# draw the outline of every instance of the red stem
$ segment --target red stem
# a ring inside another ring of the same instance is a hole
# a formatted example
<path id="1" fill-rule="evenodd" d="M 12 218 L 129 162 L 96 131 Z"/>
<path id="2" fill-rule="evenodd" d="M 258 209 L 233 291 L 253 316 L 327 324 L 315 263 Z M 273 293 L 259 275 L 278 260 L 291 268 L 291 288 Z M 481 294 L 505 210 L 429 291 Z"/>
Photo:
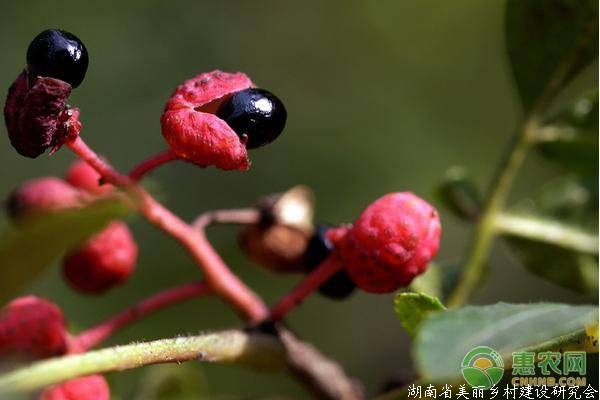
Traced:
<path id="1" fill-rule="evenodd" d="M 127 187 L 133 183 L 128 177 L 121 174 L 92 150 L 85 143 L 79 136 L 72 141 L 66 143 L 67 146 L 80 158 L 85 161 L 97 171 L 102 176 L 103 180 L 116 186 L 123 187 Z"/>
<path id="2" fill-rule="evenodd" d="M 305 298 L 322 285 L 337 272 L 342 268 L 342 264 L 336 260 L 329 257 L 314 270 L 304 278 L 304 280 L 289 293 L 280 300 L 271 310 L 270 318 L 274 321 L 280 320 L 290 311 L 302 302 Z"/>
<path id="3" fill-rule="evenodd" d="M 121 174 L 99 157 L 93 150 L 89 148 L 81 138 L 76 139 L 67 143 L 68 147 L 81 158 L 87 162 L 100 173 L 105 181 L 123 189 L 133 198 L 138 206 L 139 211 L 147 220 L 167 233 L 180 243 L 189 253 L 205 274 L 205 279 L 212 291 L 231 305 L 250 322 L 259 322 L 268 316 L 268 309 L 260 297 L 242 282 L 227 266 L 208 241 L 203 231 L 195 230 L 153 198 L 147 191 L 126 176 Z"/>
<path id="4" fill-rule="evenodd" d="M 99 324 L 84 331 L 72 339 L 72 347 L 80 353 L 96 346 L 124 327 L 135 322 L 148 315 L 174 304 L 209 293 L 211 289 L 203 282 L 195 282 L 171 288 L 155 294 L 143 300 L 108 319 Z"/>
<path id="5" fill-rule="evenodd" d="M 206 280 L 213 291 L 222 297 L 253 322 L 262 321 L 268 314 L 268 309 L 262 300 L 235 275 L 230 270 L 207 240 L 204 231 L 195 230 L 190 226 L 174 215 L 148 195 L 145 199 L 144 214 L 149 221 L 162 229 L 180 242 L 188 251 L 199 265 L 203 267 Z"/>
<path id="6" fill-rule="evenodd" d="M 181 158 L 175 153 L 172 150 L 168 149 L 153 156 L 143 161 L 137 165 L 130 171 L 129 176 L 133 181 L 139 181 L 145 175 L 152 170 L 156 168 L 169 162 L 174 161 Z"/>

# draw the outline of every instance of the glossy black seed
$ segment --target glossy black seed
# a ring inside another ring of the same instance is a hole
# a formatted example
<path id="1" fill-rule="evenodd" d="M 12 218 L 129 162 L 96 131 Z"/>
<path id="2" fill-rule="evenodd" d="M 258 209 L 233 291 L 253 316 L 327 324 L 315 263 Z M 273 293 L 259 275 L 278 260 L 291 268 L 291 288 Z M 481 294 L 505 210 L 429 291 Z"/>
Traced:
<path id="1" fill-rule="evenodd" d="M 56 29 L 48 29 L 37 35 L 30 44 L 27 51 L 27 64 L 30 75 L 37 76 L 51 77 L 62 80 L 70 84 L 74 88 L 80 85 L 84 78 L 87 70 L 89 61 L 87 51 L 81 40 L 71 33 Z"/>
<path id="2" fill-rule="evenodd" d="M 326 237 L 326 233 L 329 228 L 323 225 L 319 225 L 316 229 L 308 244 L 304 258 L 307 272 L 314 270 L 317 266 L 327 258 L 333 249 L 333 245 L 330 240 Z M 344 268 L 334 275 L 318 289 L 319 293 L 331 299 L 342 300 L 346 298 L 352 294 L 356 287 Z"/>
<path id="3" fill-rule="evenodd" d="M 263 89 L 249 88 L 235 93 L 219 107 L 216 115 L 227 123 L 236 133 L 241 139 L 245 134 L 247 138 L 246 148 L 251 149 L 261 147 L 275 140 L 282 132 L 286 122 L 287 116 L 286 110 L 282 102 L 273 94 Z"/>

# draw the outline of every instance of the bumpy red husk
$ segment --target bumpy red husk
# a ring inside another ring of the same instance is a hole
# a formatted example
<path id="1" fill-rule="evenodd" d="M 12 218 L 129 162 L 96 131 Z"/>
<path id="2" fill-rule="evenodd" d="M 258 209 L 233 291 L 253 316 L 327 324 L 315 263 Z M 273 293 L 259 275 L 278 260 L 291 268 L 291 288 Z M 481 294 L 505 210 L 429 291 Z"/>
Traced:
<path id="1" fill-rule="evenodd" d="M 124 283 L 132 274 L 136 266 L 138 247 L 127 225 L 120 221 L 113 221 L 99 233 L 93 236 L 80 247 L 69 253 L 65 258 L 63 264 L 63 274 L 67 281 L 75 288 L 85 293 L 100 294 L 117 285 Z"/>
<path id="2" fill-rule="evenodd" d="M 67 351 L 67 333 L 65 320 L 59 307 L 50 301 L 34 296 L 25 296 L 13 300 L 0 311 L 0 356 L 4 357 L 9 356 L 30 359 L 43 358 L 63 354 Z"/>
<path id="3" fill-rule="evenodd" d="M 366 208 L 347 234 L 339 242 L 336 251 L 350 276 L 357 286 L 368 292 L 381 293 L 390 292 L 406 286 L 418 275 L 424 272 L 429 262 L 438 251 L 441 232 L 441 227 L 438 213 L 429 203 L 409 192 L 386 194 Z"/>
<path id="4" fill-rule="evenodd" d="M 27 72 L 23 71 L 11 86 L 9 90 L 4 109 L 4 115 L 10 141 L 13 146 L 21 155 L 32 158 L 36 158 L 49 148 L 61 144 L 67 135 L 68 106 L 67 101 L 72 89 L 71 85 L 61 80 L 48 77 L 36 77 L 31 84 Z"/>
<path id="5" fill-rule="evenodd" d="M 218 71 L 204 73 L 186 81 L 178 87 L 168 101 L 161 119 L 161 126 L 163 135 L 173 151 L 182 158 L 201 166 L 215 166 L 220 169 L 231 170 L 248 170 L 250 166 L 247 151 L 242 141 L 232 129 L 222 120 L 212 113 L 223 99 L 232 93 L 254 86 L 251 81 L 244 73 L 229 73 Z"/>
<path id="6" fill-rule="evenodd" d="M 7 213 L 11 219 L 16 222 L 22 222 L 34 217 L 72 208 L 78 207 L 82 205 L 82 197 L 80 192 L 65 181 L 59 178 L 53 177 L 40 177 L 23 183 L 11 193 L 6 203 Z"/>

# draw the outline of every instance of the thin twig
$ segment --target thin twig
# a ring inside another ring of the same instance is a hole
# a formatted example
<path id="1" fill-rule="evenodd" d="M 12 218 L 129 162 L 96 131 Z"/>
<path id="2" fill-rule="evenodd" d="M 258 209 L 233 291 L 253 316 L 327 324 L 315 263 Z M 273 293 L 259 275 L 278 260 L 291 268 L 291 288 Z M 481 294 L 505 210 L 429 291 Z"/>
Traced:
<path id="1" fill-rule="evenodd" d="M 181 159 L 176 153 L 169 149 L 168 149 L 153 156 L 143 161 L 132 169 L 129 174 L 129 178 L 136 182 L 140 180 L 149 172 L 156 168 L 165 164 L 169 162 L 175 161 Z"/>
<path id="2" fill-rule="evenodd" d="M 286 359 L 289 370 L 292 374 L 305 383 L 305 384 L 317 398 L 325 400 L 360 400 L 365 398 L 362 386 L 360 383 L 348 377 L 343 370 L 337 363 L 321 354 L 315 347 L 307 343 L 298 340 L 293 333 L 284 328 L 278 328 L 279 337 L 286 351 Z"/>
<path id="3" fill-rule="evenodd" d="M 71 344 L 76 352 L 82 352 L 87 350 L 96 346 L 124 327 L 136 322 L 149 315 L 177 303 L 209 293 L 210 290 L 204 282 L 193 282 L 164 290 L 145 299 L 109 318 L 101 323 L 86 330 L 71 339 Z"/>
<path id="4" fill-rule="evenodd" d="M 343 268 L 343 264 L 329 256 L 316 268 L 305 277 L 292 291 L 287 294 L 274 305 L 271 310 L 270 318 L 275 321 L 283 319 L 287 313 L 291 311 L 316 289 L 317 289 L 330 278 Z"/>
<path id="5" fill-rule="evenodd" d="M 274 336 L 261 334 L 251 334 L 234 330 L 203 334 L 196 336 L 173 338 L 113 347 L 95 351 L 45 360 L 0 376 L 0 394 L 4 394 L 31 391 L 81 376 L 92 374 L 128 370 L 158 363 L 178 363 L 193 360 L 212 362 L 241 364 L 257 368 L 269 368 L 280 369 L 285 367 L 285 358 L 283 346 Z"/>
<path id="6" fill-rule="evenodd" d="M 260 220 L 260 211 L 255 208 L 242 208 L 238 209 L 229 209 L 208 211 L 198 216 L 191 225 L 197 230 L 203 230 L 207 227 L 214 224 L 228 224 L 245 225 L 258 223 Z"/>
<path id="7" fill-rule="evenodd" d="M 486 203 L 483 208 L 483 212 L 478 224 L 469 253 L 468 258 L 463 268 L 459 281 L 446 302 L 447 307 L 457 307 L 463 304 L 478 285 L 484 272 L 485 263 L 495 235 L 493 217 L 503 208 L 505 200 L 518 170 L 526 156 L 529 145 L 524 134 L 519 134 L 515 142 L 511 147 L 508 156 L 499 171 L 501 171 L 491 185 L 491 190 Z"/>
<path id="8" fill-rule="evenodd" d="M 259 321 L 265 319 L 268 315 L 268 309 L 260 297 L 242 282 L 228 267 L 210 244 L 203 232 L 195 230 L 153 198 L 145 189 L 135 183 L 127 176 L 121 174 L 107 163 L 85 144 L 80 136 L 66 144 L 72 151 L 98 171 L 105 181 L 123 189 L 138 207 L 138 211 L 150 222 L 168 234 L 180 243 L 190 254 L 203 271 L 205 275 L 205 279 L 212 291 L 226 301 L 249 321 Z"/>
<path id="9" fill-rule="evenodd" d="M 113 348 L 38 363 L 31 367 L 10 373 L 0 378 L 0 390 L 24 390 L 42 387 L 81 375 L 134 368 L 155 363 L 178 362 L 199 358 L 208 361 L 239 362 L 257 366 L 291 363 L 295 361 L 295 355 L 286 360 L 275 357 L 282 351 L 281 342 L 272 337 L 268 340 L 244 335 L 236 330 L 219 334 L 205 335 L 188 338 L 170 339 Z M 250 222 L 259 217 L 254 210 L 231 214 L 224 213 L 208 214 L 201 218 L 198 229 L 188 225 L 155 200 L 151 195 L 129 177 L 121 174 L 99 157 L 79 138 L 67 144 L 69 148 L 98 171 L 105 181 L 121 188 L 135 204 L 142 215 L 150 222 L 160 228 L 179 242 L 192 256 L 205 273 L 205 279 L 211 291 L 218 295 L 252 322 L 264 321 L 268 316 L 269 310 L 259 297 L 231 272 L 206 238 L 203 226 L 214 221 L 233 221 L 232 217 Z M 292 368 L 296 376 L 303 374 L 310 376 L 320 373 L 315 366 L 296 362 Z M 319 390 L 318 385 L 326 386 L 328 379 L 316 378 L 310 380 L 311 390 Z M 329 365 L 328 372 L 335 363 L 321 355 L 319 365 Z M 337 399 L 354 399 L 360 397 L 330 397 Z M 336 384 L 348 386 L 343 379 Z M 303 379 L 304 384 L 310 381 Z"/>

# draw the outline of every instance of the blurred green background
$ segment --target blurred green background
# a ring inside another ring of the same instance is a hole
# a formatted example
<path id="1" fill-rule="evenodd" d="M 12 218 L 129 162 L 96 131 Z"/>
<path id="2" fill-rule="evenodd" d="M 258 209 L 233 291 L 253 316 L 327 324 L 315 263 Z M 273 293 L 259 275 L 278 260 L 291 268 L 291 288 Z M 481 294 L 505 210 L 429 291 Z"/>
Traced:
<path id="1" fill-rule="evenodd" d="M 252 152 L 253 168 L 247 173 L 202 169 L 181 163 L 169 165 L 153 174 L 150 184 L 176 213 L 190 220 L 202 210 L 245 206 L 262 194 L 280 191 L 300 183 L 310 185 L 317 195 L 317 219 L 334 223 L 351 221 L 369 202 L 389 191 L 410 190 L 435 203 L 432 190 L 448 166 L 460 164 L 471 170 L 477 182 L 485 187 L 521 114 L 503 48 L 503 1 L 465 0 L 457 3 L 440 0 L 318 1 L 167 1 L 145 0 L 89 2 L 0 1 L 0 87 L 7 88 L 24 66 L 25 50 L 32 37 L 45 28 L 57 27 L 73 32 L 85 42 L 90 54 L 90 66 L 85 82 L 72 96 L 71 103 L 81 107 L 85 141 L 123 170 L 165 147 L 158 122 L 165 101 L 177 84 L 200 72 L 216 69 L 247 72 L 258 85 L 277 93 L 289 109 L 286 133 L 270 146 Z M 358 293 L 342 304 L 314 296 L 288 318 L 296 332 L 342 363 L 349 374 L 362 379 L 371 395 L 411 366 L 410 341 L 393 314 L 392 295 L 377 296 Z M 103 297 L 83 297 L 70 290 L 60 279 L 58 266 L 51 266 L 27 291 L 49 297 L 62 306 L 75 327 L 85 327 L 158 289 L 199 278 L 198 270 L 180 247 L 139 218 L 130 221 L 141 250 L 137 272 L 129 283 Z M 527 273 L 501 243 L 495 249 L 487 282 L 472 300 L 476 303 L 541 301 L 585 302 L 586 298 L 551 285 Z M 234 314 L 216 299 L 202 299 L 179 305 L 120 333 L 110 343 L 122 343 L 240 325 Z M 281 395 L 303 399 L 309 396 L 285 374 L 260 373 L 235 367 L 191 364 L 186 368 L 193 368 L 211 398 L 237 395 L 245 399 Z M 271 302 L 289 290 L 299 278 L 275 276 L 253 265 L 239 252 L 233 228 L 214 228 L 209 235 L 225 259 L 244 280 Z M 32 161 L 18 156 L 4 135 L 0 148 L 0 193 L 2 197 L 23 180 L 40 175 L 62 175 L 74 158 L 67 150 Z M 444 230 L 442 248 L 437 260 L 444 265 L 460 262 L 472 230 L 441 208 Z M 517 194 L 558 173 L 532 155 L 516 187 Z M 109 375 L 115 398 L 131 399 L 141 376 L 157 366 L 142 370 Z M 595 73 L 587 76 L 595 82 Z"/>

